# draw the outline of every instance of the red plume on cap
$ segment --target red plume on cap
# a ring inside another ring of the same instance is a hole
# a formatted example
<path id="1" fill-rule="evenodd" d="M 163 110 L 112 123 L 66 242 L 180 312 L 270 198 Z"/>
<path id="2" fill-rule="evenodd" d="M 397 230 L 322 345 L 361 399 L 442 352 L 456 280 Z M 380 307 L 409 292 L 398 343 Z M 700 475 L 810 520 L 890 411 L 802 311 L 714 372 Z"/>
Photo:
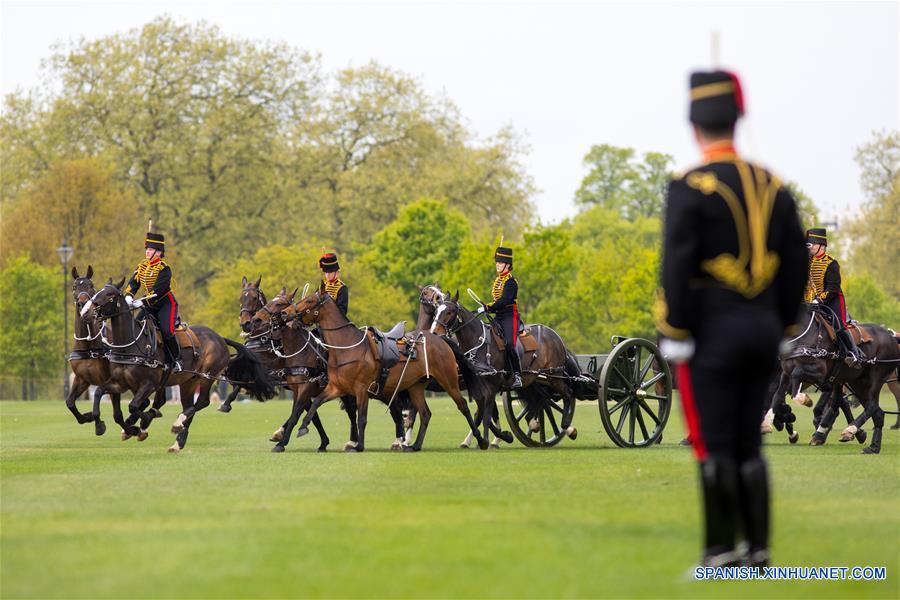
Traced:
<path id="1" fill-rule="evenodd" d="M 734 92 L 735 102 L 739 112 L 742 116 L 745 112 L 744 96 L 741 84 L 737 74 L 731 71 L 722 71 L 725 73 L 731 78 L 734 86 Z"/>

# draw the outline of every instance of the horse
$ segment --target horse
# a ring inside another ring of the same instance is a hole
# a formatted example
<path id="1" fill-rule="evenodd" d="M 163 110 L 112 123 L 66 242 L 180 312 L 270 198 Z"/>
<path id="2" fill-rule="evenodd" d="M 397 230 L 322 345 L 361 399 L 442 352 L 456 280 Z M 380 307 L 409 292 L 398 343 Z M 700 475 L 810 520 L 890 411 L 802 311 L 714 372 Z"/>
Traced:
<path id="1" fill-rule="evenodd" d="M 505 355 L 497 340 L 503 337 L 484 323 L 477 314 L 470 311 L 460 304 L 458 290 L 454 297 L 445 296 L 438 308 L 430 330 L 447 336 L 455 335 L 466 356 L 470 356 L 481 372 L 481 379 L 485 386 L 486 395 L 484 405 L 486 409 L 482 418 L 486 423 L 490 422 L 496 394 L 509 389 L 509 375 L 506 371 Z M 576 371 L 580 375 L 580 370 L 569 353 L 561 337 L 552 329 L 543 325 L 529 325 L 524 329 L 536 342 L 536 349 L 525 354 L 521 359 L 523 385 L 520 395 L 525 401 L 526 408 L 518 415 L 518 420 L 527 419 L 528 428 L 543 435 L 544 414 L 532 407 L 544 404 L 530 401 L 531 394 L 542 394 L 552 391 L 565 398 L 570 403 L 574 401 L 573 392 L 569 384 L 569 376 Z M 559 426 L 552 412 L 555 404 L 549 403 L 543 408 L 556 436 L 564 434 L 574 440 L 578 432 L 571 424 L 573 414 L 562 414 Z M 529 389 L 535 382 L 539 382 L 539 386 Z"/>
<path id="2" fill-rule="evenodd" d="M 280 351 L 272 345 L 272 353 L 279 357 L 279 370 L 283 371 L 285 380 L 293 395 L 292 411 L 286 422 L 274 432 L 270 441 L 277 442 L 271 452 L 283 453 L 293 430 L 303 412 L 309 409 L 312 398 L 324 390 L 327 378 L 326 372 L 328 353 L 318 339 L 295 321 L 287 324 L 282 317 L 283 311 L 291 305 L 297 290 L 288 295 L 284 287 L 280 294 L 258 311 L 252 318 L 252 329 L 256 331 L 264 330 L 280 336 L 282 346 Z M 346 398 L 344 407 L 351 422 L 351 438 L 344 446 L 344 451 L 351 451 L 358 446 L 358 434 L 355 399 Z M 394 421 L 397 437 L 390 448 L 399 451 L 404 440 L 403 421 L 400 402 L 391 406 L 391 415 Z M 319 452 L 324 452 L 328 444 L 328 438 L 317 414 L 311 419 L 320 436 Z"/>
<path id="3" fill-rule="evenodd" d="M 100 338 L 102 331 L 100 325 L 82 316 L 82 309 L 95 293 L 92 266 L 88 265 L 85 275 L 80 276 L 76 267 L 71 270 L 73 281 L 72 289 L 75 312 L 73 336 L 74 338 L 73 349 L 68 359 L 75 377 L 69 393 L 65 400 L 67 408 L 71 411 L 79 424 L 91 422 L 95 423 L 95 435 L 100 436 L 106 432 L 106 426 L 100 416 L 100 400 L 103 394 L 94 394 L 92 414 L 81 414 L 76 407 L 76 399 L 86 391 L 90 385 L 100 386 L 110 379 L 110 369 L 107 357 L 108 349 Z M 126 433 L 127 426 L 121 409 L 121 394 L 115 393 L 110 395 L 112 403 L 115 422 L 121 426 L 123 431 L 123 441 L 129 439 L 133 434 Z M 154 404 L 155 416 L 159 416 L 160 396 L 164 399 L 164 394 L 158 393 Z M 139 442 L 145 440 L 146 436 L 134 431 Z"/>
<path id="4" fill-rule="evenodd" d="M 318 325 L 328 352 L 328 383 L 325 390 L 315 398 L 298 431 L 298 435 L 306 435 L 309 421 L 324 402 L 349 394 L 356 396 L 358 412 L 359 443 L 355 451 L 364 451 L 369 394 L 390 405 L 397 392 L 407 390 L 419 417 L 419 430 L 414 443 L 403 447 L 403 451 L 421 451 L 431 412 L 425 400 L 425 381 L 430 375 L 449 394 L 475 434 L 481 449 L 488 449 L 488 441 L 479 434 L 465 400 L 461 395 L 458 383 L 458 372 L 462 373 L 470 390 L 477 389 L 480 384 L 477 376 L 465 359 L 459 363 L 451 347 L 443 339 L 429 332 L 416 332 L 416 338 L 405 342 L 407 358 L 402 357 L 389 371 L 383 385 L 379 385 L 380 363 L 374 333 L 369 327 L 359 330 L 342 314 L 322 285 L 319 290 L 286 309 L 282 316 L 287 321 L 298 319 L 304 326 Z M 382 344 L 396 344 L 395 340 L 384 337 Z"/>
<path id="5" fill-rule="evenodd" d="M 152 392 L 166 385 L 180 386 L 182 410 L 170 429 L 177 437 L 168 452 L 177 453 L 185 447 L 191 424 L 196 413 L 209 405 L 210 388 L 219 374 L 237 372 L 254 374 L 251 380 L 240 382 L 260 400 L 274 396 L 274 386 L 258 359 L 241 344 L 222 337 L 207 327 L 199 326 L 186 327 L 184 331 L 190 337 L 191 349 L 180 348 L 180 359 L 185 368 L 172 373 L 165 365 L 164 351 L 156 328 L 148 316 L 139 321 L 133 316 L 122 291 L 125 281 L 124 277 L 118 284 L 108 283 L 93 296 L 84 309 L 91 309 L 98 320 L 109 321 L 110 331 L 109 338 L 104 340 L 111 349 L 109 358 L 111 378 L 101 386 L 106 392 L 120 393 L 128 389 L 135 394 L 129 406 L 130 417 L 126 422 L 133 424 L 140 420 L 142 432 L 146 432 L 153 415 L 141 411 L 143 404 Z M 232 359 L 228 347 L 234 348 L 237 353 Z"/>
<path id="6" fill-rule="evenodd" d="M 900 361 L 900 347 L 897 340 L 889 330 L 874 324 L 863 324 L 861 331 L 867 333 L 871 339 L 861 343 L 863 351 L 868 358 L 855 368 L 845 365 L 831 322 L 833 316 L 826 313 L 827 307 L 817 304 L 805 304 L 801 313 L 800 322 L 807 323 L 805 330 L 790 342 L 795 345 L 793 350 L 781 360 L 782 372 L 789 378 L 790 389 L 799 391 L 803 383 L 839 386 L 845 385 L 855 393 L 865 410 L 841 432 L 840 441 L 847 442 L 856 437 L 866 419 L 872 418 L 874 426 L 870 444 L 861 451 L 866 454 L 880 453 L 884 420 L 884 413 L 879 405 L 879 392 L 889 377 L 897 372 Z M 816 445 L 823 440 L 832 426 L 837 413 L 837 394 L 832 394 L 831 400 L 825 410 L 820 423 L 810 443 Z"/>
<path id="7" fill-rule="evenodd" d="M 248 335 L 249 337 L 246 347 L 255 353 L 269 372 L 276 368 L 277 359 L 272 353 L 264 332 L 258 332 L 252 331 L 251 323 L 253 315 L 267 304 L 266 296 L 260 288 L 261 276 L 254 282 L 250 282 L 245 275 L 242 279 L 242 288 L 239 300 L 240 308 L 239 319 L 242 335 Z M 233 384 L 231 392 L 217 409 L 219 412 L 228 413 L 232 410 L 232 404 L 243 387 L 239 384 Z"/>
<path id="8" fill-rule="evenodd" d="M 416 325 L 416 331 L 425 331 L 430 329 L 439 305 L 445 298 L 445 293 L 441 291 L 440 286 L 437 283 L 420 288 L 419 303 L 420 307 Z M 500 435 L 496 434 L 490 443 L 492 448 L 500 449 L 500 440 L 511 444 L 513 440 L 512 433 L 501 431 Z M 500 411 L 495 401 L 491 415 L 493 428 L 502 429 L 499 419 Z M 470 430 L 458 447 L 466 449 L 470 448 L 474 437 Z M 474 418 L 476 423 L 481 423 L 483 419 L 483 401 L 478 406 Z M 445 338 L 449 343 L 451 338 Z"/>

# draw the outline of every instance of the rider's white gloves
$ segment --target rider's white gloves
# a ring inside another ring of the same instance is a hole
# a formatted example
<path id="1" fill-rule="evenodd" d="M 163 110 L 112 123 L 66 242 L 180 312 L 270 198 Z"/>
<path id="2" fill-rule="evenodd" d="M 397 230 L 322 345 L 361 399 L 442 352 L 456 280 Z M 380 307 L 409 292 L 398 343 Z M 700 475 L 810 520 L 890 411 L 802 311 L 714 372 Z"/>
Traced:
<path id="1" fill-rule="evenodd" d="M 668 338 L 663 338 L 659 345 L 659 349 L 667 360 L 671 362 L 678 363 L 686 362 L 691 359 L 695 351 L 695 343 L 693 339 L 679 340 Z"/>
<path id="2" fill-rule="evenodd" d="M 137 299 L 132 301 L 131 306 L 133 308 L 140 308 L 144 305 L 141 299 Z"/>
<path id="3" fill-rule="evenodd" d="M 780 356 L 785 356 L 790 354 L 793 350 L 796 342 L 796 338 L 783 338 L 780 343 L 779 348 L 779 352 Z"/>
<path id="4" fill-rule="evenodd" d="M 130 295 L 126 295 L 125 297 L 125 301 L 126 303 L 129 307 L 133 306 L 134 302 L 134 298 Z"/>
<path id="5" fill-rule="evenodd" d="M 482 305 L 477 309 L 475 313 L 476 315 L 480 315 L 486 312 L 486 309 L 484 305 Z"/>
<path id="6" fill-rule="evenodd" d="M 814 304 L 819 304 L 820 302 L 818 298 L 814 298 L 811 303 Z"/>

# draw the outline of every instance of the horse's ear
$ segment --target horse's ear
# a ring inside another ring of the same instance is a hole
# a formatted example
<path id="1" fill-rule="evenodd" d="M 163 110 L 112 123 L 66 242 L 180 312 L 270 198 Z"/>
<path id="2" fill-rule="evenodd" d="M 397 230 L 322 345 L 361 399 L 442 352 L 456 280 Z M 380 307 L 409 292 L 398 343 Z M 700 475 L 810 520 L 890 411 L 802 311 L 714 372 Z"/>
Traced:
<path id="1" fill-rule="evenodd" d="M 86 278 L 91 279 L 93 276 L 93 272 L 92 265 L 89 264 L 85 276 Z"/>
<path id="2" fill-rule="evenodd" d="M 79 273 L 78 275 L 77 267 L 73 266 L 71 272 L 72 278 L 76 280 L 79 278 Z"/>
<path id="3" fill-rule="evenodd" d="M 287 292 L 287 288 L 284 285 L 278 295 L 281 296 L 286 296 Z"/>
<path id="4" fill-rule="evenodd" d="M 108 285 L 110 285 L 114 282 L 112 282 L 112 277 L 109 277 L 108 281 L 107 282 Z"/>
<path id="5" fill-rule="evenodd" d="M 453 302 L 458 302 L 459 298 L 459 290 L 456 290 L 453 300 L 455 301 Z"/>
<path id="6" fill-rule="evenodd" d="M 242 289 L 247 287 L 247 286 L 249 282 L 245 275 L 242 278 Z"/>
<path id="7" fill-rule="evenodd" d="M 260 287 L 261 279 L 261 275 L 260 275 L 254 285 L 257 289 Z"/>
<path id="8" fill-rule="evenodd" d="M 124 275 L 118 284 L 115 284 L 115 287 L 120 290 L 122 289 L 125 283 L 125 278 Z"/>
<path id="9" fill-rule="evenodd" d="M 293 299 L 297 292 L 299 288 L 300 287 L 296 287 L 293 291 L 287 298 L 288 301 L 293 301 Z"/>

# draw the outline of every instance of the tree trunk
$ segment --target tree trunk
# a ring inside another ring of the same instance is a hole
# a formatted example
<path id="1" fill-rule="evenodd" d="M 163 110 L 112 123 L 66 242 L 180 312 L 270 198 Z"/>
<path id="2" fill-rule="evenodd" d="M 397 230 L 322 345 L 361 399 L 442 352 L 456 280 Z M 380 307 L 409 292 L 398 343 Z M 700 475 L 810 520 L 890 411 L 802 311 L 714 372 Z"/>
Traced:
<path id="1" fill-rule="evenodd" d="M 22 400 L 28 400 L 28 395 L 27 380 L 24 376 L 22 379 Z"/>

